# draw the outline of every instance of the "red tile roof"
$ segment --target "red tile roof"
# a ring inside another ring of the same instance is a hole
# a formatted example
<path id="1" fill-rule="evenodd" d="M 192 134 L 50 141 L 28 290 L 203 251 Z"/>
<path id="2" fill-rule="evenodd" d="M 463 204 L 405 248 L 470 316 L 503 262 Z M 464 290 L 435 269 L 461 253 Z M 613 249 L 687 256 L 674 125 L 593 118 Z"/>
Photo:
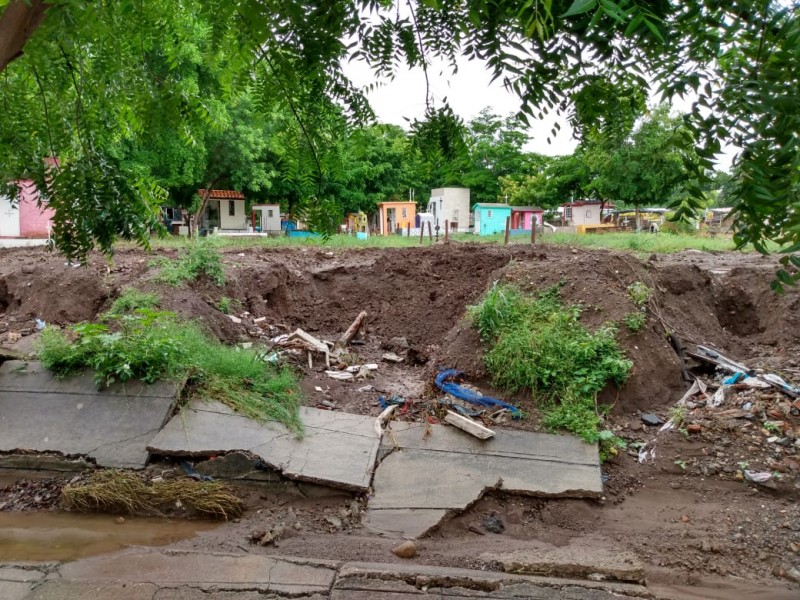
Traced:
<path id="1" fill-rule="evenodd" d="M 244 200 L 245 198 L 244 193 L 232 190 L 212 190 L 209 199 L 239 199 Z M 206 193 L 206 189 L 199 189 L 197 194 L 202 197 Z"/>

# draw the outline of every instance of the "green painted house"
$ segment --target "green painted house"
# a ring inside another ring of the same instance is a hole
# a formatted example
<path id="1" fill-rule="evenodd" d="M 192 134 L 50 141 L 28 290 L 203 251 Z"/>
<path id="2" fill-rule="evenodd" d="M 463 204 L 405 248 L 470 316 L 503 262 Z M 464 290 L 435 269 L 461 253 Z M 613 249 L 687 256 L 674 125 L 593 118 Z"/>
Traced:
<path id="1" fill-rule="evenodd" d="M 476 203 L 473 208 L 474 215 L 474 227 L 473 232 L 478 235 L 491 235 L 504 232 L 506 225 L 506 219 L 511 217 L 512 208 L 509 204 L 493 203 Z"/>

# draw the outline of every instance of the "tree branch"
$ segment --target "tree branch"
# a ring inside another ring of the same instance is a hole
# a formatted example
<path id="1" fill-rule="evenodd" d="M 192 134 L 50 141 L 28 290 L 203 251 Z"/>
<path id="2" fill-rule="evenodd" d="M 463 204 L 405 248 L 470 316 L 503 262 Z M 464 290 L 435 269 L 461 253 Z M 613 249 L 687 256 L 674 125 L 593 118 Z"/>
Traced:
<path id="1" fill-rule="evenodd" d="M 0 16 L 0 73 L 13 61 L 21 55 L 24 45 L 40 25 L 49 6 L 42 0 L 11 0 Z"/>

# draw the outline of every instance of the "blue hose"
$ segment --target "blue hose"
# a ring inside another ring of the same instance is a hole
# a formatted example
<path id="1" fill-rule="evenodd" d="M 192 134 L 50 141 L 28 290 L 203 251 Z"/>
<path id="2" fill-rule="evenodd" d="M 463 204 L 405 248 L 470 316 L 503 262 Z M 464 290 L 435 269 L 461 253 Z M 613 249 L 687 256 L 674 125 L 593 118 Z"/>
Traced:
<path id="1" fill-rule="evenodd" d="M 487 396 L 481 396 L 474 392 L 454 382 L 454 380 L 461 378 L 463 373 L 455 369 L 444 369 L 438 373 L 435 379 L 436 385 L 444 392 L 469 403 L 489 408 L 497 407 L 508 409 L 516 419 L 522 417 L 519 409 L 503 401 Z"/>

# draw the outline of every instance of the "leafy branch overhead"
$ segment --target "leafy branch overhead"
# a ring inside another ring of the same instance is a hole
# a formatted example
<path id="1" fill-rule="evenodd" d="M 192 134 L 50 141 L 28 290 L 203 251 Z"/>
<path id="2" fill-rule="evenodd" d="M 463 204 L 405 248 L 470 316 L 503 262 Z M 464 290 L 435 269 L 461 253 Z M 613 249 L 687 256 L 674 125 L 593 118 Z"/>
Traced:
<path id="1" fill-rule="evenodd" d="M 186 147 L 202 144 L 206 135 L 227 130 L 237 97 L 255 92 L 259 113 L 287 109 L 297 126 L 294 142 L 305 150 L 296 159 L 305 182 L 296 202 L 323 206 L 334 198 L 324 187 L 337 162 L 326 163 L 330 115 L 337 110 L 348 123 L 366 123 L 373 117 L 363 90 L 356 88 L 342 70 L 346 60 L 366 60 L 380 80 L 393 76 L 402 65 L 425 68 L 437 57 L 456 68 L 460 57 L 485 60 L 494 77 L 520 98 L 522 123 L 555 111 L 568 120 L 583 141 L 629 131 L 632 122 L 620 117 L 635 114 L 654 84 L 666 99 L 683 96 L 694 100 L 682 132 L 697 148 L 684 159 L 691 192 L 678 200 L 676 216 L 684 219 L 702 207 L 704 183 L 724 143 L 736 146 L 734 201 L 738 242 L 766 251 L 768 239 L 782 244 L 787 253 L 778 281 L 790 284 L 800 263 L 800 213 L 797 135 L 800 130 L 800 19 L 797 1 L 737 0 L 726 2 L 637 2 L 633 0 L 534 0 L 522 3 L 505 0 L 408 0 L 404 2 L 353 0 L 177 0 L 167 3 L 149 0 L 91 3 L 84 0 L 8 0 L 0 10 L 0 101 L 0 179 L 7 181 L 31 174 L 43 185 L 50 175 L 41 165 L 44 157 L 57 156 L 75 172 L 114 171 L 138 185 L 112 186 L 84 201 L 79 176 L 49 190 L 62 209 L 58 219 L 63 230 L 72 219 L 69 206 L 105 205 L 110 193 L 118 196 L 110 210 L 121 211 L 120 218 L 80 218 L 58 243 L 68 255 L 80 255 L 96 243 L 109 252 L 109 241 L 119 234 L 141 240 L 141 225 L 153 216 L 155 186 L 146 182 L 154 173 L 135 173 L 119 154 L 119 144 L 136 144 L 158 127 L 175 133 Z M 448 161 L 458 155 L 459 127 L 443 127 L 448 107 L 433 105 L 427 97 L 429 117 L 417 127 L 423 146 L 434 139 Z M 137 225 L 126 229 L 129 214 Z"/>

